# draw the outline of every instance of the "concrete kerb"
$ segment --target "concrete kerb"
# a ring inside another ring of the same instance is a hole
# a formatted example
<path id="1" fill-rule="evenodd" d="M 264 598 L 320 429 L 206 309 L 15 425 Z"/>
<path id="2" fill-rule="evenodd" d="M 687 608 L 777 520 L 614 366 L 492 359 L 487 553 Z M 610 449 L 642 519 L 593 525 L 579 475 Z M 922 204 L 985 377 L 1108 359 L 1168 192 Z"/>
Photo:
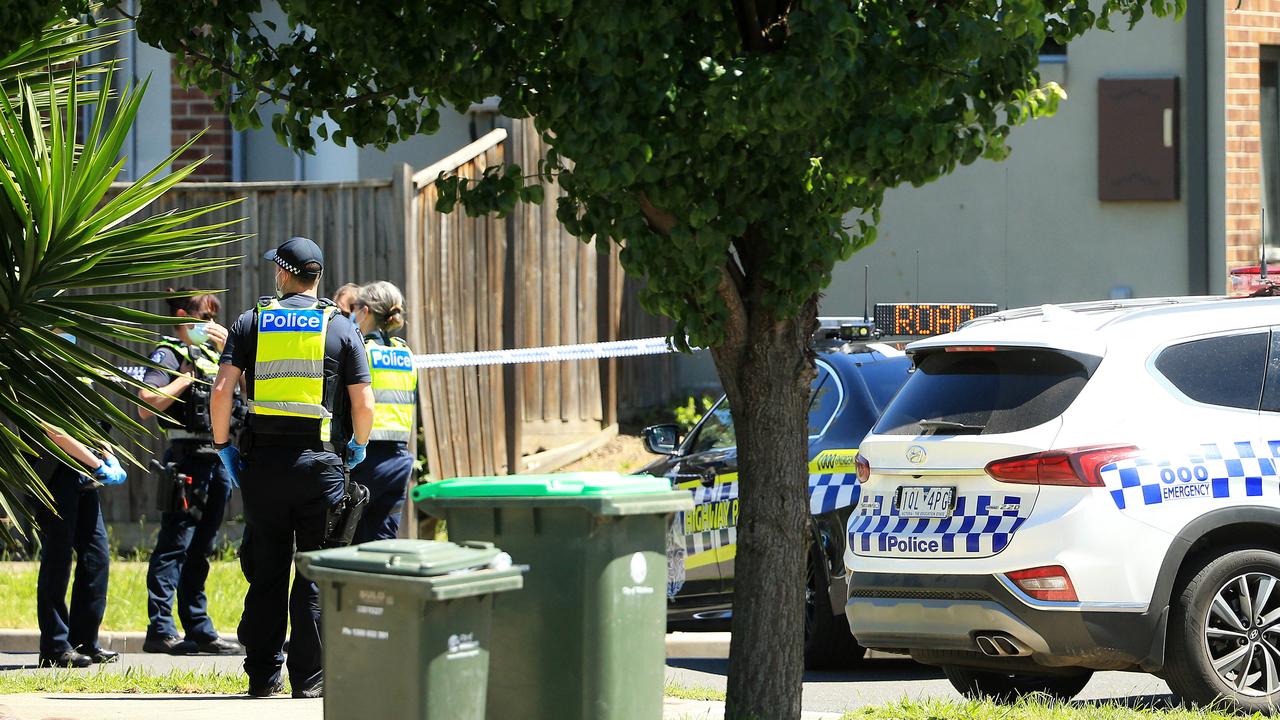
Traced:
<path id="1" fill-rule="evenodd" d="M 0 652 L 39 652 L 39 631 L 31 629 L 0 629 Z M 99 632 L 99 643 L 102 648 L 122 653 L 141 653 L 145 637 L 145 632 Z"/>
<path id="2" fill-rule="evenodd" d="M 664 720 L 723 720 L 725 713 L 725 703 L 717 701 L 703 701 L 666 698 L 664 702 L 663 713 Z M 801 715 L 802 720 L 838 720 L 843 714 L 812 711 L 804 711 Z"/>
<path id="3" fill-rule="evenodd" d="M 724 659 L 728 657 L 730 633 L 716 633 L 678 632 L 666 635 L 667 658 L 672 659 Z M 0 629 L 0 652 L 35 652 L 39 650 L 39 631 L 31 629 Z M 103 632 L 98 636 L 102 648 L 123 653 L 141 653 L 146 632 Z"/>
<path id="4" fill-rule="evenodd" d="M 667 658 L 672 659 L 687 659 L 700 658 L 723 659 L 728 657 L 730 633 L 712 633 L 678 632 L 666 636 Z M 36 652 L 39 648 L 39 631 L 30 629 L 0 629 L 0 652 Z M 141 653 L 146 632 L 103 632 L 98 636 L 102 648 L 123 653 Z"/>
<path id="5" fill-rule="evenodd" d="M 666 635 L 666 659 L 725 659 L 729 658 L 730 632 L 674 632 Z M 39 648 L 39 631 L 31 629 L 0 629 L 0 652 L 37 652 Z M 102 648 L 122 653 L 141 653 L 145 637 L 145 632 L 103 632 L 98 636 Z M 868 653 L 868 659 L 900 657 L 872 651 Z"/>

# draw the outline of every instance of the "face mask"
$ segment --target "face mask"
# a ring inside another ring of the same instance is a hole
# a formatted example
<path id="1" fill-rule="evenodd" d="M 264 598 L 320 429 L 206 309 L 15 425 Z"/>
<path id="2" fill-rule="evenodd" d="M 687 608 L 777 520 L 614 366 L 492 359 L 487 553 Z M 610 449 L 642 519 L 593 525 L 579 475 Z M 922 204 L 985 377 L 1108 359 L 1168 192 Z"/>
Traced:
<path id="1" fill-rule="evenodd" d="M 77 344 L 77 338 L 73 335 L 68 333 L 61 332 L 57 333 L 59 338 L 63 340 L 72 344 Z"/>
<path id="2" fill-rule="evenodd" d="M 210 339 L 207 330 L 207 323 L 199 323 L 193 325 L 188 328 L 188 336 L 191 344 L 199 346 L 204 344 Z"/>

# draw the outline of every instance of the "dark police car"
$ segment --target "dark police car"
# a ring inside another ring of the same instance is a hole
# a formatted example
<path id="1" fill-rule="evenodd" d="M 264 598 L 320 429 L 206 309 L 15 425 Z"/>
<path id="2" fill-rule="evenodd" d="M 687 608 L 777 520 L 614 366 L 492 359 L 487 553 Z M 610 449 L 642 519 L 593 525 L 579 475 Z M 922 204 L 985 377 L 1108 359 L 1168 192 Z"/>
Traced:
<path id="1" fill-rule="evenodd" d="M 805 664 L 810 669 L 844 666 L 862 657 L 863 651 L 854 641 L 843 611 L 847 598 L 847 576 L 843 561 L 846 523 L 860 496 L 855 473 L 856 448 L 908 376 L 911 363 L 904 353 L 888 344 L 867 341 L 878 336 L 877 325 L 894 336 L 915 337 L 948 331 L 973 316 L 993 311 L 996 307 L 953 304 L 876 304 L 876 323 L 855 319 L 825 318 L 815 341 L 817 374 L 811 386 L 809 422 L 809 488 L 812 519 L 806 593 Z M 677 516 L 668 536 L 668 621 L 674 629 L 727 630 L 732 610 L 738 503 L 737 462 L 734 422 L 726 397 L 721 399 L 683 439 L 676 425 L 653 425 L 642 432 L 648 451 L 667 456 L 645 467 L 641 472 L 670 478 L 674 486 L 692 491 L 696 509 Z"/>

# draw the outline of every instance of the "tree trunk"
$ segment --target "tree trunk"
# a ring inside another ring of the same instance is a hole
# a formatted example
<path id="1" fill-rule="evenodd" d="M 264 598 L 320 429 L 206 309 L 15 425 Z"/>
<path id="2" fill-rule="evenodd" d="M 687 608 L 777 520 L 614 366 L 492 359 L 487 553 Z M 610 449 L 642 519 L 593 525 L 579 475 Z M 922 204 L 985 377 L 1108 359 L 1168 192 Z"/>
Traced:
<path id="1" fill-rule="evenodd" d="M 726 717 L 731 720 L 800 718 L 802 688 L 806 533 L 809 520 L 807 490 L 807 391 L 815 370 L 809 341 L 816 324 L 816 297 L 794 318 L 776 321 L 748 316 L 748 331 L 738 347 L 732 342 L 711 350 L 734 415 L 738 452 L 739 502 L 734 600 Z"/>

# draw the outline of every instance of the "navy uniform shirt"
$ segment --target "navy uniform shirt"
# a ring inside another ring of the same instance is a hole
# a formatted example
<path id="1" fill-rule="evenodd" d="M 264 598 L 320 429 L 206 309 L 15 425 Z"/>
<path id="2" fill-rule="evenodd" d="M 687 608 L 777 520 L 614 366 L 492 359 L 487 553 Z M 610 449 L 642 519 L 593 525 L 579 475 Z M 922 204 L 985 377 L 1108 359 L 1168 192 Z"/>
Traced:
<path id="1" fill-rule="evenodd" d="M 324 362 L 325 397 L 333 397 L 333 444 L 344 447 L 351 434 L 348 386 L 372 382 L 368 366 L 362 337 L 357 327 L 348 318 L 338 315 L 329 322 L 326 334 Z M 245 374 L 250 398 L 254 397 L 253 370 L 256 351 L 255 313 L 252 308 L 239 316 L 229 330 L 228 338 L 219 363 L 233 365 Z M 287 308 L 306 308 L 315 306 L 316 298 L 291 292 L 280 299 L 281 306 Z"/>
<path id="2" fill-rule="evenodd" d="M 171 347 L 161 345 L 156 347 L 150 356 L 151 361 L 172 372 L 167 373 L 151 367 L 146 368 L 142 381 L 151 387 L 157 389 L 165 386 L 172 382 L 181 369 L 184 361 Z M 164 412 L 173 418 L 181 418 L 184 412 L 184 404 L 191 391 L 189 386 L 176 396 L 176 401 Z M 209 357 L 216 356 L 216 349 L 210 341 L 204 348 Z M 166 428 L 182 426 L 160 420 L 159 425 Z M 204 380 L 212 381 L 213 377 L 209 377 Z M 199 370 L 195 371 L 199 377 Z"/>

